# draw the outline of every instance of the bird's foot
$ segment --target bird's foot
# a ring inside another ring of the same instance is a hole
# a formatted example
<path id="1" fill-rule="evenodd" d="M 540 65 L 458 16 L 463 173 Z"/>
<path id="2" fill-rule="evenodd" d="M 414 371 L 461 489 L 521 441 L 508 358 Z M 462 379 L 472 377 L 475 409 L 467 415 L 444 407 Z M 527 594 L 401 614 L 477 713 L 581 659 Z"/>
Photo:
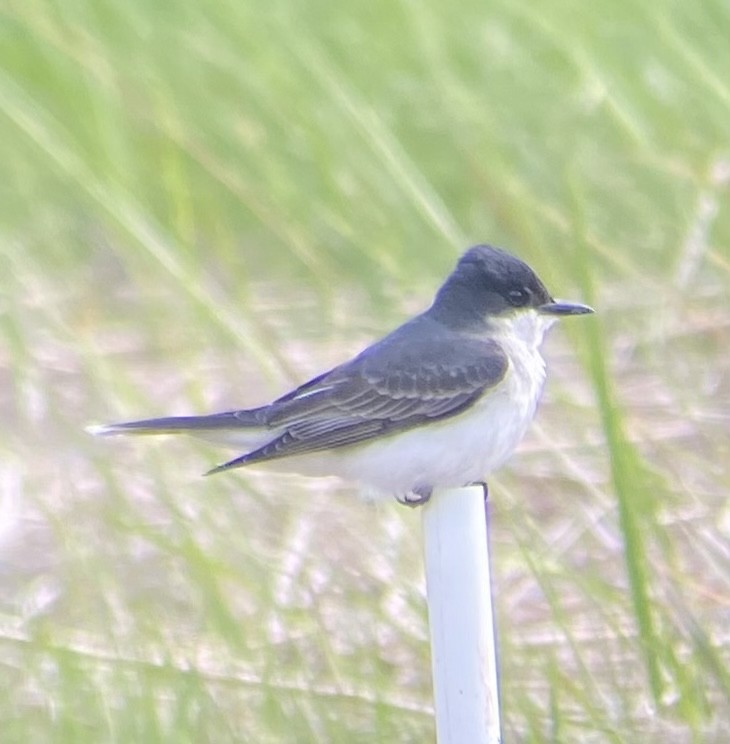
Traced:
<path id="1" fill-rule="evenodd" d="M 475 481 L 468 484 L 470 486 L 482 487 L 484 500 L 487 503 L 489 494 L 488 484 L 484 481 Z"/>
<path id="2" fill-rule="evenodd" d="M 412 508 L 423 505 L 428 502 L 432 495 L 433 489 L 429 487 L 421 487 L 413 489 L 412 491 L 403 494 L 396 495 L 396 499 L 400 504 L 408 506 Z"/>

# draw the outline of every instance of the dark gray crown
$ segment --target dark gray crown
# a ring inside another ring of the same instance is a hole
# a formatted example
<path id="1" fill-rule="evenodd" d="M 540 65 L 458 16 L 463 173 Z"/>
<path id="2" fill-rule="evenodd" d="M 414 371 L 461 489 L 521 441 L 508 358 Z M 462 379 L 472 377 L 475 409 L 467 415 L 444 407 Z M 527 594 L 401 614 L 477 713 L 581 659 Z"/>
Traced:
<path id="1" fill-rule="evenodd" d="M 487 245 L 477 245 L 466 251 L 460 259 L 455 269 L 438 292 L 431 311 L 444 322 L 459 323 L 481 320 L 487 315 L 500 315 L 526 308 L 536 308 L 551 301 L 550 294 L 532 269 L 524 262 L 500 249 Z"/>

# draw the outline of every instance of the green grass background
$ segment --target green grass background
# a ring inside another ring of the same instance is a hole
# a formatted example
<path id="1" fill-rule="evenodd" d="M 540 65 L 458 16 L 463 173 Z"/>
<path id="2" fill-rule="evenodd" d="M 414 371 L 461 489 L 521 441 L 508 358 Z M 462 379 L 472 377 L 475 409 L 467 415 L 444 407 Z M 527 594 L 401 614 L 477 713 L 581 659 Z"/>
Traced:
<path id="1" fill-rule="evenodd" d="M 255 405 L 335 363 L 424 306 L 461 249 L 486 240 L 510 248 L 535 266 L 556 295 L 591 302 L 599 314 L 564 324 L 546 343 L 551 376 L 537 423 L 511 464 L 491 480 L 493 545 L 506 740 L 524 742 L 722 742 L 730 729 L 730 413 L 730 45 L 730 10 L 722 0 L 589 3 L 547 2 L 253 2 L 249 0 L 5 0 L 0 6 L 0 719 L 2 742 L 409 742 L 434 740 L 419 514 L 390 504 L 363 504 L 346 484 L 244 472 L 204 480 L 197 475 L 229 454 L 189 441 L 96 441 L 82 431 L 89 422 Z"/>

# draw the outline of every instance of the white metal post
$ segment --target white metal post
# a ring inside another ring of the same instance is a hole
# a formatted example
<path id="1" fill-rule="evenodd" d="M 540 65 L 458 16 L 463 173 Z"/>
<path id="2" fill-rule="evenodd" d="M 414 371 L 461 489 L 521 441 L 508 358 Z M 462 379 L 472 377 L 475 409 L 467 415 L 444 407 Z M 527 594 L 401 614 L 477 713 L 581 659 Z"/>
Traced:
<path id="1" fill-rule="evenodd" d="M 422 511 L 435 710 L 438 744 L 496 744 L 501 741 L 501 728 L 496 645 L 492 600 L 485 490 L 480 485 L 435 492 Z"/>

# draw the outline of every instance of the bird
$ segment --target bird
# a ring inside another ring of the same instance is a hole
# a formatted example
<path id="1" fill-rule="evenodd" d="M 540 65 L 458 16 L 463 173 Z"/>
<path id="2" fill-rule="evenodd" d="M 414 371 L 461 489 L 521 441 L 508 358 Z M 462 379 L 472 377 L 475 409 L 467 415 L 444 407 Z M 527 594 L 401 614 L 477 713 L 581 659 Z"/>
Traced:
<path id="1" fill-rule="evenodd" d="M 170 416 L 87 427 L 92 434 L 103 436 L 130 434 L 190 434 L 237 449 L 241 454 L 209 470 L 207 475 L 255 465 L 313 476 L 335 476 L 359 483 L 370 497 L 391 497 L 412 507 L 427 503 L 435 489 L 455 488 L 482 482 L 511 456 L 534 417 L 547 374 L 540 348 L 547 330 L 561 317 L 591 314 L 594 309 L 581 303 L 555 300 L 528 264 L 500 248 L 482 244 L 468 248 L 438 291 L 429 307 L 362 351 L 353 358 L 313 378 L 264 406 L 202 415 Z"/>

